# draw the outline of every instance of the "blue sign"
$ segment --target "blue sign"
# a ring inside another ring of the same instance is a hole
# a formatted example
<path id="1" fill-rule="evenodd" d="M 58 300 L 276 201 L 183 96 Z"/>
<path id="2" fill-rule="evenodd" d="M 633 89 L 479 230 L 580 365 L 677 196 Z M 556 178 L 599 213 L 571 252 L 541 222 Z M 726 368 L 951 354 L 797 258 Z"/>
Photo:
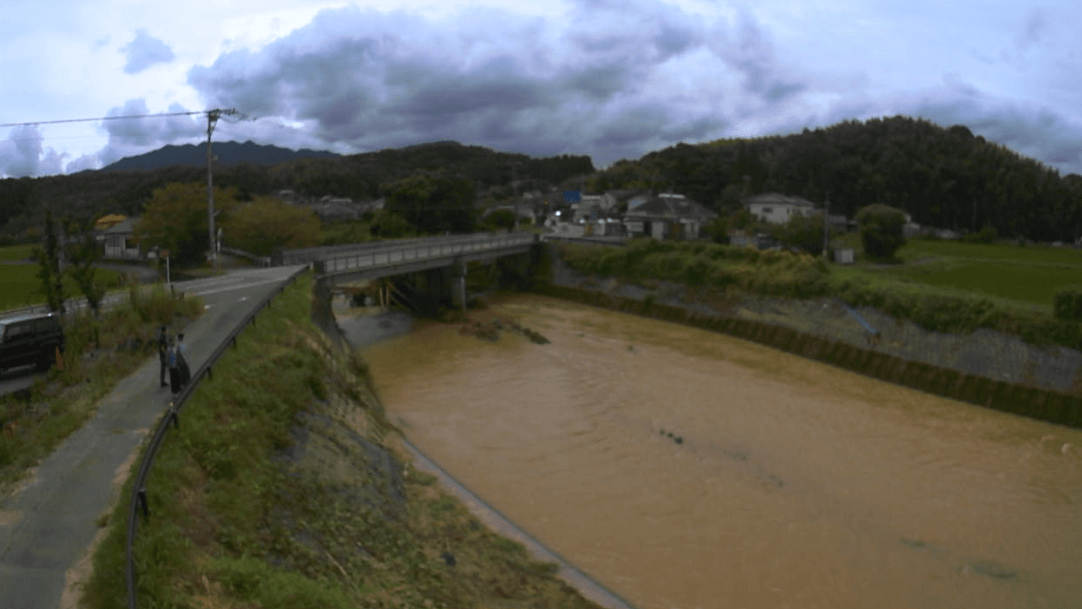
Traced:
<path id="1" fill-rule="evenodd" d="M 564 191 L 564 196 L 565 202 L 570 203 L 579 202 L 581 199 L 581 195 L 580 191 Z"/>

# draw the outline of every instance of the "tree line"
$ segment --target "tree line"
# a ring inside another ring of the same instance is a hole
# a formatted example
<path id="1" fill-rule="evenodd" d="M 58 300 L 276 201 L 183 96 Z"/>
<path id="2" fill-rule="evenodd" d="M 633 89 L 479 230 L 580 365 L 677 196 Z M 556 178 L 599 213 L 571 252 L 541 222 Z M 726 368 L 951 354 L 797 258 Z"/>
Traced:
<path id="1" fill-rule="evenodd" d="M 790 135 L 748 139 L 725 139 L 697 145 L 679 144 L 596 172 L 589 157 L 566 155 L 539 159 L 446 141 L 330 159 L 302 159 L 274 166 L 239 165 L 215 169 L 215 184 L 235 190 L 238 201 L 249 201 L 285 188 L 313 197 L 328 194 L 362 200 L 386 196 L 400 181 L 440 173 L 470 182 L 477 197 L 490 203 L 508 200 L 514 192 L 568 185 L 586 176 L 586 191 L 598 193 L 614 189 L 673 189 L 726 216 L 739 209 L 748 195 L 774 191 L 803 197 L 820 204 L 828 200 L 831 213 L 854 217 L 859 209 L 878 202 L 905 211 L 919 224 L 968 232 L 1051 241 L 1073 241 L 1082 229 L 1082 175 L 1067 175 L 971 133 L 964 125 L 944 128 L 922 119 L 899 116 L 843 123 Z M 174 166 L 151 171 L 84 172 L 74 175 L 0 180 L 0 240 L 38 239 L 45 209 L 86 220 L 110 212 L 138 216 L 154 191 L 171 183 L 195 183 L 205 179 L 202 168 Z"/>
<path id="2" fill-rule="evenodd" d="M 505 197 L 511 194 L 510 184 L 513 178 L 535 187 L 557 184 L 570 178 L 593 174 L 595 169 L 589 156 L 564 155 L 544 158 L 495 151 L 483 147 L 462 145 L 454 142 L 438 142 L 335 158 L 307 158 L 271 166 L 244 164 L 214 169 L 214 184 L 235 192 L 236 199 L 246 202 L 287 188 L 309 197 L 332 195 L 366 201 L 384 196 L 387 186 L 412 176 L 440 172 L 459 177 L 473 184 L 475 192 L 499 191 Z M 87 221 L 108 213 L 139 215 L 156 190 L 173 183 L 197 183 L 205 180 L 205 168 L 172 166 L 155 170 L 98 172 L 89 171 L 71 175 L 36 178 L 12 178 L 0 180 L 0 240 L 40 239 L 45 210 Z"/>
<path id="3" fill-rule="evenodd" d="M 628 188 L 658 190 L 672 188 L 724 215 L 740 208 L 745 196 L 774 191 L 804 197 L 820 205 L 829 200 L 830 213 L 854 217 L 859 209 L 878 202 L 906 211 L 918 224 L 974 233 L 988 226 L 1001 235 L 1047 241 L 1076 239 L 1082 229 L 1082 175 L 1060 176 L 1058 171 L 971 133 L 964 125 L 944 128 L 922 119 L 897 116 L 863 121 L 849 120 L 824 129 L 807 130 L 797 134 L 750 139 L 726 139 L 698 145 L 679 144 L 647 155 L 636 161 L 624 160 L 594 175 L 589 182 L 590 191 Z"/>

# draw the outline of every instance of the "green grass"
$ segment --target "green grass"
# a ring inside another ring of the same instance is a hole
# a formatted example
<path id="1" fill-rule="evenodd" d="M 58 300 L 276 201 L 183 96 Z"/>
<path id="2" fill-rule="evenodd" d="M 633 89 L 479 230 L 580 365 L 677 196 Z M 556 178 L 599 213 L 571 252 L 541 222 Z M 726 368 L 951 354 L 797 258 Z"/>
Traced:
<path id="1" fill-rule="evenodd" d="M 28 400 L 11 395 L 0 398 L 0 494 L 5 495 L 4 490 L 24 476 L 27 470 L 49 454 L 65 438 L 80 427 L 96 410 L 96 402 L 110 392 L 120 380 L 129 375 L 156 353 L 155 337 L 159 326 L 177 324 L 203 314 L 202 301 L 197 298 L 174 300 L 161 289 L 141 296 L 123 306 L 106 312 L 97 320 L 87 312 L 64 322 L 66 341 L 63 370 L 54 367 L 43 377 L 36 379 Z"/>
<path id="2" fill-rule="evenodd" d="M 860 246 L 859 234 L 851 233 L 839 238 L 846 246 L 858 248 L 858 268 L 868 271 L 868 277 L 875 275 L 888 276 L 954 292 L 963 292 L 1051 309 L 1054 292 L 1062 286 L 1082 283 L 1082 251 L 1062 247 L 1034 246 L 1019 246 L 1007 243 L 995 244 L 971 244 L 955 241 L 911 239 L 896 254 L 902 264 L 892 265 L 870 264 L 864 260 Z"/>
<path id="3" fill-rule="evenodd" d="M 13 246 L 0 247 L 0 262 L 17 261 L 31 260 L 31 253 L 35 246 L 31 245 L 15 245 Z"/>
<path id="4" fill-rule="evenodd" d="M 41 285 L 40 281 L 37 277 L 39 266 L 30 264 L 5 264 L 0 261 L 0 286 L 4 286 L 0 293 L 0 310 L 19 308 L 29 306 L 43 304 L 45 300 L 44 296 L 39 294 Z M 122 284 L 123 274 L 111 270 L 97 269 L 95 276 L 97 281 L 106 287 L 107 291 L 118 289 Z M 68 277 L 64 277 L 65 290 L 68 297 L 78 297 L 82 296 L 74 282 Z"/>
<path id="5" fill-rule="evenodd" d="M 202 382 L 182 412 L 181 428 L 167 435 L 157 455 L 147 487 L 151 518 L 139 527 L 135 545 L 139 607 L 174 608 L 188 607 L 284 609 L 418 607 L 453 609 L 484 606 L 595 607 L 554 577 L 555 566 L 529 560 L 521 546 L 498 538 L 434 485 L 434 478 L 411 470 L 406 478 L 404 507 L 391 498 L 384 479 L 371 470 L 367 451 L 346 428 L 378 446 L 384 434 L 394 433 L 373 391 L 366 364 L 356 355 L 340 351 L 311 323 L 312 277 L 304 274 L 240 335 L 236 346 L 215 365 L 213 378 Z M 129 479 L 108 521 L 105 537 L 93 557 L 94 571 L 84 590 L 86 609 L 121 609 L 127 607 L 124 579 L 126 519 L 133 481 Z M 284 461 L 279 453 L 291 445 L 300 412 L 319 414 L 307 420 L 303 457 Z M 453 551 L 459 566 L 446 566 L 440 554 Z M 402 507 L 388 516 L 383 507 Z"/>

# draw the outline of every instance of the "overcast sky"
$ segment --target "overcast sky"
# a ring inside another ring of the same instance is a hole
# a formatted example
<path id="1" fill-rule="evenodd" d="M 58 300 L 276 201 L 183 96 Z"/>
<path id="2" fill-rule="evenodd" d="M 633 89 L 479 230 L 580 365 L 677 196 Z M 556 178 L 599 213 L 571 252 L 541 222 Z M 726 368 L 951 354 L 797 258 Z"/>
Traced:
<path id="1" fill-rule="evenodd" d="M 957 124 L 1066 173 L 1082 173 L 1082 1 L 1032 3 L 1002 0 L 869 0 L 718 2 L 694 0 L 456 1 L 191 0 L 171 4 L 133 0 L 7 0 L 0 18 L 0 124 L 233 108 L 248 118 L 219 124 L 213 138 L 354 153 L 447 139 L 530 155 L 587 154 L 598 168 L 675 144 L 789 133 L 845 120 L 905 114 L 948 126 Z M 96 168 L 164 145 L 205 141 L 206 118 L 193 116 L 0 128 L 0 176 L 38 176 Z"/>

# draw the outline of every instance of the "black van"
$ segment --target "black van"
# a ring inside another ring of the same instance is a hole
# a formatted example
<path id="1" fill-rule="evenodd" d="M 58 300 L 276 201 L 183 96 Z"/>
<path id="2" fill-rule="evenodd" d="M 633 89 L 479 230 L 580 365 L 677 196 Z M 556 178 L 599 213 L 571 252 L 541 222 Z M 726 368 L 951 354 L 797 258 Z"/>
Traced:
<path id="1" fill-rule="evenodd" d="M 36 314 L 0 319 L 0 374 L 7 369 L 34 364 L 41 370 L 47 370 L 55 361 L 55 354 L 58 349 L 62 354 L 65 346 L 65 337 L 58 317 L 51 314 Z"/>

